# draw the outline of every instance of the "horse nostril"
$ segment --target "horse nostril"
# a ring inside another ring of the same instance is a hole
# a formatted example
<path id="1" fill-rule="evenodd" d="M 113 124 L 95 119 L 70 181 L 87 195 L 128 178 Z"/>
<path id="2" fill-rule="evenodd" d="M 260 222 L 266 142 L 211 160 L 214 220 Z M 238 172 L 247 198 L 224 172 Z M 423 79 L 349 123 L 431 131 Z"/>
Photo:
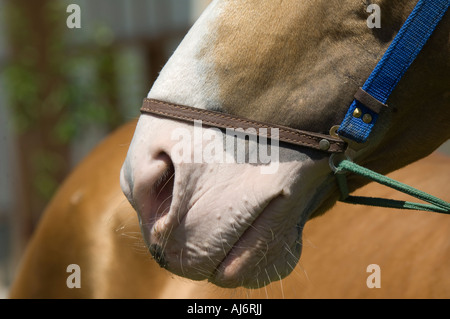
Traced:
<path id="1" fill-rule="evenodd" d="M 127 196 L 129 201 L 137 212 L 141 226 L 149 232 L 155 224 L 168 214 L 171 207 L 174 187 L 175 171 L 174 165 L 169 156 L 162 152 L 142 162 L 133 169 L 133 173 L 127 178 L 126 170 L 123 170 L 122 177 L 122 188 Z"/>
<path id="2" fill-rule="evenodd" d="M 155 160 L 161 161 L 165 163 L 166 167 L 165 169 L 153 185 L 151 194 L 153 206 L 152 209 L 155 210 L 155 217 L 159 217 L 166 214 L 169 211 L 172 200 L 174 184 L 175 174 L 175 169 L 173 164 L 169 156 L 166 153 L 162 152 L 156 156 Z"/>

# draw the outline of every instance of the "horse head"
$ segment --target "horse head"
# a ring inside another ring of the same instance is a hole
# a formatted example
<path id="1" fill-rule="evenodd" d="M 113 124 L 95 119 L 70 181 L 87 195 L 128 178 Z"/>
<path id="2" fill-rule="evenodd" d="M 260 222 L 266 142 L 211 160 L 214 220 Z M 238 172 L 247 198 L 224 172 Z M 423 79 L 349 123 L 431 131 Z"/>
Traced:
<path id="1" fill-rule="evenodd" d="M 308 220 L 325 212 L 337 201 L 339 195 L 334 176 L 329 164 L 329 154 L 317 150 L 285 143 L 254 143 L 233 133 L 144 113 L 140 118 L 121 173 L 122 189 L 138 214 L 143 235 L 149 250 L 161 266 L 178 275 L 196 280 L 207 280 L 224 287 L 260 287 L 286 276 L 293 270 L 301 255 L 303 227 Z M 165 66 L 148 94 L 148 98 L 214 111 L 327 135 L 332 127 L 341 123 L 357 89 L 364 83 L 414 6 L 415 1 L 377 1 L 382 13 L 381 28 L 368 28 L 368 1 L 234 1 L 214 0 L 191 29 Z M 447 14 L 425 47 L 390 97 L 388 109 L 382 111 L 366 146 L 354 152 L 354 160 L 364 166 L 385 174 L 426 156 L 450 137 L 449 79 L 450 63 L 449 18 Z M 349 188 L 353 190 L 365 184 L 359 178 L 349 178 Z M 259 158 L 263 145 L 270 163 Z M 239 141 L 245 147 L 239 150 Z"/>

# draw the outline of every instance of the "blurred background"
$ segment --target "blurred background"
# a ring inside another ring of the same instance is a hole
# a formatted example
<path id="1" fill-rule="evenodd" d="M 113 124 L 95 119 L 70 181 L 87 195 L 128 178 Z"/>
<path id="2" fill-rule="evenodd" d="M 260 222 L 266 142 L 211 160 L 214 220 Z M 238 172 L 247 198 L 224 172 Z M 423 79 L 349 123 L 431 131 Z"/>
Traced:
<path id="1" fill-rule="evenodd" d="M 0 0 L 0 297 L 7 297 L 7 289 L 21 255 L 47 203 L 66 176 L 83 157 L 110 132 L 125 122 L 138 116 L 140 107 L 158 73 L 190 27 L 208 4 L 209 0 L 41 0 L 37 1 L 21 0 Z M 74 11 L 66 12 L 69 4 L 77 4 L 80 8 L 81 28 L 67 28 L 66 20 Z"/>

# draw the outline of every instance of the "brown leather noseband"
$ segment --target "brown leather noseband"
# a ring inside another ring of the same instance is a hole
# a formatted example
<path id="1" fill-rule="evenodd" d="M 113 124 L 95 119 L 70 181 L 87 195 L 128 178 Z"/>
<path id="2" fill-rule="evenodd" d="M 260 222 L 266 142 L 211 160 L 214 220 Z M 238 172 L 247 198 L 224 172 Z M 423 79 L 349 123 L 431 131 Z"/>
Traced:
<path id="1" fill-rule="evenodd" d="M 225 113 L 165 102 L 153 99 L 145 98 L 140 112 L 158 115 L 167 118 L 184 121 L 190 123 L 201 120 L 203 125 L 225 129 L 229 128 L 246 130 L 250 128 L 254 128 L 259 136 L 270 138 L 274 138 L 271 134 L 272 129 L 278 129 L 279 136 L 277 137 L 280 141 L 299 146 L 306 147 L 330 153 L 343 153 L 346 148 L 346 143 L 340 139 L 323 134 L 299 130 L 280 125 L 256 121 Z M 250 131 L 245 131 L 246 134 L 251 134 Z M 260 130 L 261 128 L 267 130 Z"/>

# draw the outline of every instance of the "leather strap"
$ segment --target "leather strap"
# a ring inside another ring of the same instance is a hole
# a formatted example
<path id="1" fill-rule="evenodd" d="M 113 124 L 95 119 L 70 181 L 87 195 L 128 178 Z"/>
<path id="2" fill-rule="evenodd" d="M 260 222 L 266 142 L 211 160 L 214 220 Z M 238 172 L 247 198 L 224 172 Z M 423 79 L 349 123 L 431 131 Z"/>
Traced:
<path id="1" fill-rule="evenodd" d="M 148 113 L 164 117 L 192 123 L 197 120 L 201 120 L 203 125 L 225 129 L 230 128 L 241 128 L 245 130 L 249 128 L 253 128 L 258 132 L 257 136 L 265 136 L 259 129 L 266 128 L 267 134 L 265 137 L 271 138 L 271 129 L 275 128 L 279 130 L 279 140 L 287 143 L 319 150 L 330 153 L 341 153 L 345 151 L 346 147 L 346 143 L 339 139 L 327 135 L 299 130 L 279 125 L 255 121 L 229 114 L 165 102 L 153 99 L 145 98 L 141 110 L 142 113 Z"/>

